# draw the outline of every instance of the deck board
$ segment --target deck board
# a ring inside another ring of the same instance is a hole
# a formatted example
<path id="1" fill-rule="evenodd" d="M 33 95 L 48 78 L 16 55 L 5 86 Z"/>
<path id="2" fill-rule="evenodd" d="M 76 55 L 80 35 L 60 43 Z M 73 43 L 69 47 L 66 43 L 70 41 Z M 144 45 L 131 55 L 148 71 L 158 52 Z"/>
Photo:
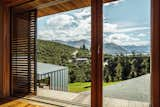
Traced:
<path id="1" fill-rule="evenodd" d="M 18 99 L 14 99 L 8 98 L 10 99 L 6 99 L 0 100 L 0 107 L 56 107 L 58 106 L 49 105 L 42 103 L 32 101 L 26 100 L 22 98 Z"/>
<path id="2" fill-rule="evenodd" d="M 0 105 L 0 107 L 42 107 L 42 106 L 30 104 L 30 103 L 22 101 L 13 101 Z"/>

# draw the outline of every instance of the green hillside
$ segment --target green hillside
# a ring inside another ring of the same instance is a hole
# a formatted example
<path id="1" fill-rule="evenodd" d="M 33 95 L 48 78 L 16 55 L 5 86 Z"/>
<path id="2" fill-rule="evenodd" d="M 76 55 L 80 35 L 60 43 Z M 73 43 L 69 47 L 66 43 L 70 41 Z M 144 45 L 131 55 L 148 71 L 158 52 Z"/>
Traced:
<path id="1" fill-rule="evenodd" d="M 70 46 L 55 42 L 51 41 L 39 40 L 37 40 L 37 46 L 38 58 L 38 62 L 48 63 L 60 65 L 64 65 L 69 62 L 67 61 L 73 58 L 72 57 L 73 51 L 74 53 L 77 49 L 78 51 L 78 52 L 77 56 L 80 57 L 88 56 L 89 58 L 89 52 L 90 51 L 76 48 Z"/>

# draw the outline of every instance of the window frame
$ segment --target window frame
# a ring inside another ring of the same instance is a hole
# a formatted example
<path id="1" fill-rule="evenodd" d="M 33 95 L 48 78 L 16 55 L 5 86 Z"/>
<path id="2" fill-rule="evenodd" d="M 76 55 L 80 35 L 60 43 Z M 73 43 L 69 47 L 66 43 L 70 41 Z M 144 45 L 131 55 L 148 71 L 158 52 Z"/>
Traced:
<path id="1" fill-rule="evenodd" d="M 102 0 L 91 0 L 92 4 L 92 21 L 92 40 L 94 37 L 98 39 L 96 41 L 94 38 L 92 45 L 92 49 L 93 53 L 92 58 L 94 57 L 96 58 L 91 60 L 93 60 L 92 64 L 97 65 L 95 64 L 100 64 L 99 66 L 93 67 L 92 65 L 92 89 L 91 106 L 94 107 L 102 107 L 102 103 L 103 98 L 102 91 L 102 74 L 101 65 L 102 61 L 101 57 L 102 53 L 102 36 L 103 27 L 97 28 L 98 26 L 102 26 L 102 18 L 101 20 L 102 12 Z M 160 107 L 160 29 L 160 11 L 160 1 L 158 0 L 151 0 L 151 49 L 151 103 L 152 107 Z M 10 75 L 10 48 L 6 48 L 6 47 L 10 47 L 10 20 L 10 7 L 14 6 L 15 5 L 19 3 L 17 2 L 14 3 L 15 0 L 11 0 L 13 1 L 11 5 L 5 4 L 3 3 L 2 9 L 3 8 L 2 18 L 3 22 L 2 29 L 2 40 L 1 38 L 2 45 L 1 47 L 3 52 L 2 53 L 3 58 L 2 61 L 2 72 L 1 70 L 2 76 L 2 93 L 3 97 L 6 97 L 10 95 L 10 83 L 9 79 Z M 97 43 L 95 48 L 93 43 Z M 99 75 L 96 79 L 95 75 L 97 74 Z M 95 28 L 99 29 L 94 31 L 93 29 L 97 29 Z M 100 34 L 100 37 L 98 37 L 98 34 Z M 100 16 L 100 19 L 97 18 Z M 23 1 L 27 1 L 29 0 L 25 0 Z M 95 15 L 93 15 L 93 14 L 97 14 Z M 99 58 L 100 57 L 100 59 L 96 59 Z"/>

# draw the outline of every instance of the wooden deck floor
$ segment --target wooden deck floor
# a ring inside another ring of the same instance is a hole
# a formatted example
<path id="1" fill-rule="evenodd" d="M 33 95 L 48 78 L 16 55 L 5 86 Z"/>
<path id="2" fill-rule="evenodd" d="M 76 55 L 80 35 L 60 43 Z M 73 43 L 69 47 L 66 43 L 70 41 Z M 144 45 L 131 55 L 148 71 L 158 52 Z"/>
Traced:
<path id="1" fill-rule="evenodd" d="M 42 106 L 36 105 L 34 105 L 27 102 L 21 101 L 11 101 L 13 102 L 9 102 L 5 104 L 0 105 L 0 107 L 40 107 Z"/>
<path id="2" fill-rule="evenodd" d="M 84 106 L 71 104 L 71 102 L 57 101 L 59 100 L 53 99 L 45 98 L 33 96 L 34 97 L 27 97 L 16 99 L 0 99 L 0 107 L 91 107 L 88 105 Z M 104 107 L 150 107 L 149 103 L 139 102 L 133 101 L 129 101 L 120 99 L 108 98 L 104 98 Z M 86 100 L 81 104 L 90 104 L 90 100 L 89 102 L 90 96 L 89 97 L 88 95 L 87 100 Z M 73 101 L 72 102 L 73 104 Z"/>
<path id="3" fill-rule="evenodd" d="M 0 100 L 0 107 L 58 107 L 56 106 L 50 105 L 42 103 L 31 101 L 30 101 L 23 99 L 14 99 L 8 98 L 10 99 L 6 99 Z"/>

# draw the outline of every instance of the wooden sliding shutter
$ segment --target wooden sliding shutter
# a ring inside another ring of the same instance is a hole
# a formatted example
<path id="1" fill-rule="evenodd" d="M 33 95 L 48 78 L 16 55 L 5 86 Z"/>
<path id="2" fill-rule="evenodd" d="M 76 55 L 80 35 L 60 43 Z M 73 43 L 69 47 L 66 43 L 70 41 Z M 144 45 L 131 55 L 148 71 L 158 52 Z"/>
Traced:
<path id="1" fill-rule="evenodd" d="M 31 94 L 35 94 L 36 92 L 36 28 L 37 12 L 36 10 L 32 10 L 27 12 L 21 13 L 12 12 L 12 21 L 11 48 L 11 94 L 14 96 L 24 95 Z"/>

